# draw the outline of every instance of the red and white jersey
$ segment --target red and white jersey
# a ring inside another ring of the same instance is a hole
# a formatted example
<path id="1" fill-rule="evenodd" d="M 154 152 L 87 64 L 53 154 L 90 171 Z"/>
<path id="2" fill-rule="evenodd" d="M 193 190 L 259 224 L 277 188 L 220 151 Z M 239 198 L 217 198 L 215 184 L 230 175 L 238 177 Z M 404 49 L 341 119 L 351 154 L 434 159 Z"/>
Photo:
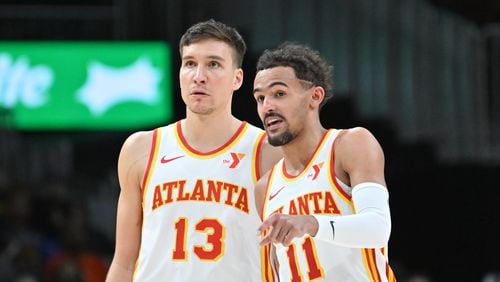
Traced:
<path id="1" fill-rule="evenodd" d="M 262 142 L 265 136 L 264 131 L 245 122 L 228 142 L 216 150 L 206 153 L 199 152 L 188 145 L 182 134 L 180 121 L 155 130 L 150 156 L 143 183 L 143 220 L 141 245 L 133 281 L 260 281 L 262 276 L 259 240 L 256 231 L 261 222 L 255 207 L 254 198 L 254 186 L 259 176 L 259 159 Z"/>
<path id="2" fill-rule="evenodd" d="M 308 164 L 299 175 L 293 176 L 287 173 L 284 159 L 277 163 L 270 174 L 263 210 L 264 220 L 274 213 L 305 215 L 310 214 L 322 214 L 336 216 L 349 215 L 355 213 L 351 197 L 351 188 L 336 178 L 334 170 L 334 142 L 340 130 L 329 129 L 325 134 Z M 393 273 L 388 264 L 385 248 L 377 249 L 364 249 L 344 247 L 306 235 L 300 238 L 295 238 L 289 246 L 285 247 L 281 244 L 274 244 L 279 262 L 279 281 L 395 281 Z"/>

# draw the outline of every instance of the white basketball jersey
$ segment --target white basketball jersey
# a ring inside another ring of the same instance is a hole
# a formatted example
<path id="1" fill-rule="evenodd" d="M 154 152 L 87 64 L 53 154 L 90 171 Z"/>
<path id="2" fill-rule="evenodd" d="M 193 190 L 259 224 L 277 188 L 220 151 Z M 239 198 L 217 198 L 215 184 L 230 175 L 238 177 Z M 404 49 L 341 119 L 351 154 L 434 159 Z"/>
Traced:
<path id="1" fill-rule="evenodd" d="M 133 281 L 261 281 L 261 263 L 259 239 L 256 233 L 260 220 L 254 204 L 254 186 L 258 176 L 258 159 L 264 134 L 262 130 L 244 122 L 228 143 L 215 150 L 204 154 L 190 147 L 183 137 L 180 121 L 155 130 L 149 163 L 145 174 L 143 186 L 143 221 L 141 246 Z"/>
<path id="2" fill-rule="evenodd" d="M 308 164 L 298 176 L 292 176 L 287 173 L 283 159 L 275 165 L 270 175 L 263 210 L 264 220 L 276 212 L 286 214 L 326 214 L 334 216 L 340 216 L 354 214 L 354 209 L 350 194 L 352 189 L 338 180 L 335 176 L 334 170 L 333 147 L 335 139 L 340 131 L 331 129 L 326 132 Z M 331 242 L 315 239 L 307 235 L 301 238 L 295 238 L 289 246 L 285 247 L 281 244 L 275 244 L 276 251 L 279 263 L 279 273 L 280 281 L 390 281 L 395 280 L 386 258 L 384 249 L 366 249 L 348 248 L 336 245 Z"/>

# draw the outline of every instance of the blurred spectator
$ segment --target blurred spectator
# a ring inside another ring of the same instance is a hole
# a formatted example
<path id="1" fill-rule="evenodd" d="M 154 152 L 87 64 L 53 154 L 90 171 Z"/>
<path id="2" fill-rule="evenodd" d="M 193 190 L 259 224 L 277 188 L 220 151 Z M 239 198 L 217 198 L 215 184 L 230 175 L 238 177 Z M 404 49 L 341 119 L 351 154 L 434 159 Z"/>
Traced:
<path id="1" fill-rule="evenodd" d="M 47 262 L 44 269 L 44 281 L 68 281 L 97 282 L 104 281 L 107 271 L 108 266 L 103 257 L 103 251 L 106 250 L 106 240 L 100 233 L 93 229 L 88 221 L 87 215 L 84 206 L 73 202 L 70 206 L 69 204 L 65 213 L 65 223 L 59 231 L 59 237 L 61 244 L 60 249 L 48 258 Z"/>
<path id="2" fill-rule="evenodd" d="M 0 190 L 0 281 L 17 282 L 39 282 L 43 281 L 58 282 L 85 282 L 104 281 L 109 264 L 102 258 L 109 257 L 113 247 L 111 242 L 97 230 L 93 226 L 89 219 L 84 202 L 88 197 L 86 191 L 82 191 L 74 187 L 70 190 L 64 181 L 58 180 L 52 180 L 43 185 L 39 185 L 35 191 L 22 187 L 6 187 Z"/>
<path id="3" fill-rule="evenodd" d="M 0 218 L 0 281 L 15 281 L 20 279 L 24 281 L 39 281 L 35 278 L 40 277 L 42 266 L 42 258 L 40 254 L 40 244 L 41 236 L 38 231 L 33 228 L 32 215 L 33 198 L 29 191 L 20 187 L 12 187 L 7 191 L 2 204 L 3 209 Z"/>

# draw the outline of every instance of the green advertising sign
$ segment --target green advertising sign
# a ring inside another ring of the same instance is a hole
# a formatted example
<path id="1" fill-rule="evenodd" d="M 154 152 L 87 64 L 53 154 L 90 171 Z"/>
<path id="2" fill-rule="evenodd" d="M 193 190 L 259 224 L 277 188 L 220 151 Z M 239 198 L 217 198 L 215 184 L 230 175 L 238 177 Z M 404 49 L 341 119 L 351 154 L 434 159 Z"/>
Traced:
<path id="1" fill-rule="evenodd" d="M 162 123 L 173 117 L 173 107 L 171 73 L 171 47 L 162 42 L 0 42 L 0 120 L 3 125 L 14 128 L 30 130 L 73 129 L 129 129 L 145 127 Z"/>

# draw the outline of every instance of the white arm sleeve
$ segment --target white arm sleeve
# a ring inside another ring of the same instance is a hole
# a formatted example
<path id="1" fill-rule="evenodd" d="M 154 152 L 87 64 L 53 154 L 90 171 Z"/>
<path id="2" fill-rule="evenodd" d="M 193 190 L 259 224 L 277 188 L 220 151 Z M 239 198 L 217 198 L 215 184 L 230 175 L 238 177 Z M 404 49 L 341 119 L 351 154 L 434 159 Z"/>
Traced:
<path id="1" fill-rule="evenodd" d="M 314 215 L 319 224 L 318 232 L 316 233 L 315 238 L 331 242 L 345 247 L 360 248 L 375 248 L 387 246 L 391 230 L 391 222 L 387 188 L 377 183 L 365 182 L 355 186 L 352 191 L 352 199 L 356 213 L 351 215 L 340 216 L 318 215 Z"/>

